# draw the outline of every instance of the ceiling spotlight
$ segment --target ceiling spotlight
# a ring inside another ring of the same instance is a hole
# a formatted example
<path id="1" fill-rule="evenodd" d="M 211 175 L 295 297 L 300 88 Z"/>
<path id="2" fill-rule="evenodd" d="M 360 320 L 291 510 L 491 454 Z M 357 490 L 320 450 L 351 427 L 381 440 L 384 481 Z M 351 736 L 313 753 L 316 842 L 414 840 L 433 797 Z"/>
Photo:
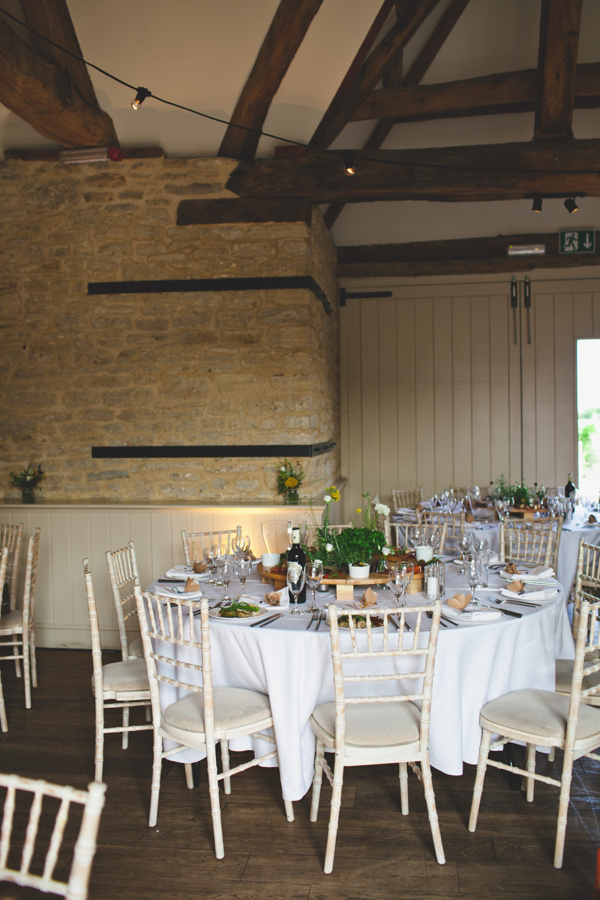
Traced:
<path id="1" fill-rule="evenodd" d="M 564 201 L 564 205 L 568 212 L 571 214 L 575 213 L 578 209 L 578 206 L 574 198 L 570 197 Z"/>
<path id="2" fill-rule="evenodd" d="M 535 196 L 533 199 L 532 211 L 540 213 L 542 209 L 543 198 L 540 196 Z"/>
<path id="3" fill-rule="evenodd" d="M 346 175 L 351 176 L 355 174 L 355 167 L 356 155 L 351 152 L 345 151 L 343 154 L 343 158 L 344 172 Z"/>
<path id="4" fill-rule="evenodd" d="M 546 249 L 545 244 L 533 244 L 529 245 L 508 245 L 507 252 L 509 256 L 541 255 L 545 255 Z"/>
<path id="5" fill-rule="evenodd" d="M 141 104 L 143 103 L 145 99 L 152 96 L 150 91 L 143 87 L 138 87 L 136 95 L 134 99 L 131 103 L 132 109 L 136 111 L 140 109 Z"/>
<path id="6" fill-rule="evenodd" d="M 94 148 L 81 148 L 62 150 L 58 154 L 60 162 L 65 165 L 84 164 L 104 162 L 109 158 L 109 151 L 107 147 L 96 147 Z"/>

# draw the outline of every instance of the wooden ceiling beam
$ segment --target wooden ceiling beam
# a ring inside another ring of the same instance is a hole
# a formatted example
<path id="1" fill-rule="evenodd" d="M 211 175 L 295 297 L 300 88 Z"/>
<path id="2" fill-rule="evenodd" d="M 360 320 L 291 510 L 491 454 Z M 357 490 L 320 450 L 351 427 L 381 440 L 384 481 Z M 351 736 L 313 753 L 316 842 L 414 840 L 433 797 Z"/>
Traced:
<path id="1" fill-rule="evenodd" d="M 80 95 L 67 75 L 33 51 L 0 17 L 0 101 L 9 109 L 34 127 L 40 134 L 69 148 L 114 145 L 118 143 L 112 119 L 103 111 L 85 101 Z"/>
<path id="2" fill-rule="evenodd" d="M 374 91 L 353 115 L 353 120 L 380 119 L 396 122 L 421 121 L 444 118 L 477 116 L 513 112 L 533 111 L 536 107 L 538 72 L 534 69 L 496 74 L 458 81 L 412 87 L 386 88 Z M 576 72 L 574 106 L 578 108 L 594 108 L 600 105 L 600 63 L 579 64 Z"/>
<path id="3" fill-rule="evenodd" d="M 440 50 L 466 6 L 469 0 L 451 0 L 417 57 L 400 83 L 404 86 L 415 86 L 419 83 Z M 381 118 L 373 130 L 366 143 L 364 149 L 368 150 L 381 148 L 395 123 L 395 118 Z M 337 219 L 343 208 L 344 203 L 333 203 L 327 210 L 324 217 L 327 227 L 331 228 Z M 392 88 L 393 84 L 386 84 L 385 87 Z"/>
<path id="4" fill-rule="evenodd" d="M 404 0 L 403 4 L 397 4 L 398 19 L 396 23 L 383 39 L 373 50 L 356 72 L 343 96 L 336 102 L 337 94 L 324 115 L 309 143 L 309 147 L 323 149 L 329 147 L 350 119 L 354 111 L 372 91 L 393 63 L 399 51 L 403 48 L 440 0 Z"/>
<path id="5" fill-rule="evenodd" d="M 572 122 L 575 88 L 575 78 L 582 0 L 542 0 L 538 62 L 538 90 L 535 117 L 534 140 L 561 140 L 572 139 Z"/>
<path id="6" fill-rule="evenodd" d="M 356 175 L 348 176 L 344 173 L 341 154 L 311 152 L 307 157 L 256 160 L 252 163 L 240 163 L 229 177 L 226 187 L 238 196 L 261 198 L 293 197 L 310 199 L 314 203 L 337 202 L 362 202 L 388 200 L 475 201 L 518 199 L 534 194 L 567 196 L 600 195 L 600 139 L 569 142 L 533 142 L 369 152 L 368 158 L 356 157 Z"/>
<path id="7" fill-rule="evenodd" d="M 254 156 L 261 136 L 260 132 L 272 101 L 307 31 L 323 0 L 281 0 L 249 76 L 242 90 L 217 155 L 238 159 L 251 160 Z"/>
<path id="8" fill-rule="evenodd" d="M 557 232 L 547 233 L 524 234 L 453 240 L 377 245 L 345 246 L 337 248 L 338 266 L 337 274 L 339 278 L 387 277 L 464 274 L 528 271 L 537 268 L 557 268 L 587 265 L 600 265 L 600 254 L 560 254 Z M 547 252 L 541 256 L 507 256 L 508 244 L 544 244 Z"/>
<path id="9" fill-rule="evenodd" d="M 20 0 L 27 23 L 34 30 L 69 51 L 81 59 L 76 59 L 46 41 L 34 33 L 30 33 L 34 50 L 45 59 L 67 74 L 82 98 L 92 105 L 98 107 L 98 102 L 87 67 L 81 58 L 83 56 L 71 18 L 66 0 Z"/>

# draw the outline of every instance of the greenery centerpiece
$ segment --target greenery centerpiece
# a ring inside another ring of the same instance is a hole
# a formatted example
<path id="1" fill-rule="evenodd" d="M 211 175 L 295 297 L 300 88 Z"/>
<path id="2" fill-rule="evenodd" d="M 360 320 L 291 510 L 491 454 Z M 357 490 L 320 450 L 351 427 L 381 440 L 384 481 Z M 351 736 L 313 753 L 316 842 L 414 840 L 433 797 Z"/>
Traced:
<path id="1" fill-rule="evenodd" d="M 528 487 L 523 480 L 510 485 L 502 474 L 496 481 L 493 493 L 494 499 L 505 501 L 512 507 L 517 508 L 530 508 L 542 505 L 545 500 L 547 492 L 545 486 L 536 484 L 532 487 Z"/>
<path id="2" fill-rule="evenodd" d="M 278 482 L 278 494 L 284 494 L 286 504 L 297 504 L 299 501 L 299 490 L 306 475 L 298 463 L 295 468 L 287 458 L 279 463 Z"/>
<path id="3" fill-rule="evenodd" d="M 40 464 L 36 466 L 31 462 L 28 467 L 23 469 L 18 473 L 9 473 L 12 486 L 21 489 L 23 503 L 33 503 L 35 500 L 35 490 L 41 489 L 40 483 L 46 476 Z"/>
<path id="4" fill-rule="evenodd" d="M 313 547 L 308 547 L 308 554 L 311 559 L 317 558 L 323 561 L 324 566 L 337 569 L 345 569 L 351 565 L 369 565 L 375 555 L 388 555 L 391 551 L 387 544 L 380 517 L 389 514 L 389 508 L 382 504 L 376 504 L 372 507 L 369 494 L 362 495 L 366 501 L 363 507 L 356 511 L 361 514 L 361 520 L 358 524 L 353 521 L 351 526 L 342 530 L 339 534 L 334 532 L 330 524 L 331 504 L 340 500 L 340 491 L 332 485 L 324 494 L 325 510 L 323 523 L 319 525 L 313 517 L 316 535 Z"/>

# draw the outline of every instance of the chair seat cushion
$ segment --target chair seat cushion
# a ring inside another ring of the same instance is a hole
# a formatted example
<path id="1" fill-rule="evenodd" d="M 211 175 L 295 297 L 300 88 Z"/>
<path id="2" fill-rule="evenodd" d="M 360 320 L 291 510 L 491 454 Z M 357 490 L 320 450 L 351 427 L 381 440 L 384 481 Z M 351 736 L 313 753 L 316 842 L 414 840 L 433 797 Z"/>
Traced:
<path id="1" fill-rule="evenodd" d="M 265 727 L 265 722 L 271 718 L 271 709 L 268 696 L 251 690 L 228 687 L 218 687 L 213 689 L 213 700 L 215 719 L 215 732 L 220 733 L 238 729 L 247 729 L 251 732 L 253 725 Z M 191 693 L 167 707 L 163 714 L 162 723 L 167 730 L 181 732 L 204 733 L 203 692 Z"/>
<path id="2" fill-rule="evenodd" d="M 399 702 L 346 704 L 346 731 L 345 742 L 347 746 L 368 747 L 389 747 L 418 741 L 420 732 L 420 711 L 412 702 Z M 316 706 L 310 719 L 322 732 L 330 737 L 330 747 L 335 741 L 335 703 L 331 702 Z"/>
<path id="3" fill-rule="evenodd" d="M 570 700 L 568 696 L 541 690 L 529 689 L 508 693 L 488 703 L 482 708 L 480 720 L 483 727 L 507 737 L 516 731 L 523 735 L 530 735 L 533 742 L 543 745 L 546 739 L 555 745 L 563 740 L 566 732 L 568 710 Z M 600 745 L 600 711 L 582 703 L 580 705 L 575 747 L 596 735 Z"/>
<path id="4" fill-rule="evenodd" d="M 128 643 L 128 653 L 130 658 L 144 658 L 143 643 L 141 636 Z"/>
<path id="5" fill-rule="evenodd" d="M 149 687 L 146 664 L 144 659 L 135 659 L 131 660 L 110 663 L 102 667 L 103 673 L 103 685 L 105 693 L 113 693 L 137 691 L 149 691 Z"/>
<path id="6" fill-rule="evenodd" d="M 560 659 L 556 661 L 556 691 L 559 693 L 569 695 L 571 690 L 571 683 L 573 672 L 574 660 Z M 594 686 L 600 685 L 600 671 L 599 671 L 584 677 L 582 681 L 582 690 L 586 690 Z M 588 698 L 581 698 L 584 702 L 596 705 L 600 704 L 600 694 L 596 695 L 592 695 Z M 586 659 L 583 666 L 588 666 L 599 663 L 600 659 Z"/>
<path id="7" fill-rule="evenodd" d="M 8 632 L 17 629 L 22 631 L 23 621 L 22 610 L 14 610 L 0 616 L 0 632 Z"/>

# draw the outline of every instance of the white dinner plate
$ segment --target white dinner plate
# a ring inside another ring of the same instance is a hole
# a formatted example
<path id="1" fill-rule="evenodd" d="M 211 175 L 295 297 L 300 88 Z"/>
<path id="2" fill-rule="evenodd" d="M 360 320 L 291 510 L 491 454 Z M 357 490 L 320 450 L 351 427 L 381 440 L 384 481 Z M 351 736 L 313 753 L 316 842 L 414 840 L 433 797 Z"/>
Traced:
<path id="1" fill-rule="evenodd" d="M 489 624 L 504 617 L 503 611 L 499 609 L 483 608 L 475 606 L 469 606 L 461 611 L 443 604 L 442 609 L 442 615 L 445 616 L 458 624 L 465 624 L 474 625 Z M 477 616 L 478 613 L 486 613 L 479 618 Z"/>
<path id="2" fill-rule="evenodd" d="M 261 608 L 259 612 L 253 614 L 247 617 L 222 617 L 220 614 L 221 610 L 218 608 L 209 609 L 209 616 L 231 624 L 238 625 L 253 622 L 263 617 L 283 611 L 276 607 L 270 607 L 268 608 Z"/>

